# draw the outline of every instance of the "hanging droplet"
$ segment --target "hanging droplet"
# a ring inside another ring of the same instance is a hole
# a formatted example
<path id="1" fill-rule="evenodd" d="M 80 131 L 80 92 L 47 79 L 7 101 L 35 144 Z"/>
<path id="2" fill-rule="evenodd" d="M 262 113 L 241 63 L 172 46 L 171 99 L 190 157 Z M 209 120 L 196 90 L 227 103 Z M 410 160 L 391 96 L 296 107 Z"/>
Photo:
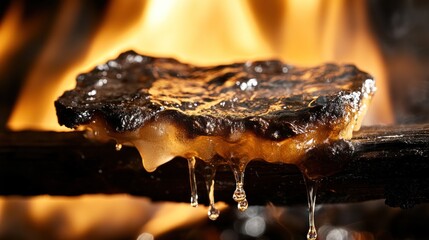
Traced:
<path id="1" fill-rule="evenodd" d="M 310 240 L 316 240 L 317 238 L 317 231 L 315 227 L 316 226 L 310 226 L 309 230 L 307 234 L 307 239 Z"/>
<path id="2" fill-rule="evenodd" d="M 214 182 L 215 184 L 214 178 L 211 182 L 209 189 L 209 200 L 210 204 L 208 212 L 208 216 L 211 220 L 215 220 L 219 217 L 220 211 L 215 207 L 214 194 Z"/>
<path id="3" fill-rule="evenodd" d="M 192 157 L 188 159 L 189 177 L 190 183 L 191 195 L 190 202 L 192 207 L 197 207 L 198 205 L 198 201 L 197 186 L 195 174 L 195 167 L 196 161 L 195 157 Z"/>
<path id="4" fill-rule="evenodd" d="M 220 210 L 215 207 L 214 204 L 212 204 L 209 206 L 208 215 L 209 219 L 214 221 L 215 220 L 219 217 L 220 214 Z"/>
<path id="5" fill-rule="evenodd" d="M 234 192 L 233 197 L 234 201 L 239 202 L 244 201 L 242 200 L 246 200 L 246 194 L 243 188 L 243 184 L 241 182 L 237 182 L 236 184 L 236 188 Z"/>
<path id="6" fill-rule="evenodd" d="M 190 203 L 192 207 L 197 207 L 198 205 L 198 195 L 191 195 Z"/>
<path id="7" fill-rule="evenodd" d="M 122 144 L 118 143 L 115 145 L 115 150 L 118 151 L 120 151 L 122 148 Z"/>
<path id="8" fill-rule="evenodd" d="M 244 172 L 239 166 L 235 164 L 231 164 L 232 171 L 233 171 L 236 182 L 236 188 L 233 194 L 233 199 L 238 203 L 237 208 L 241 211 L 245 211 L 248 207 L 248 202 L 246 198 L 246 194 L 244 188 L 243 189 L 244 181 Z"/>
<path id="9" fill-rule="evenodd" d="M 309 220 L 309 230 L 307 234 L 307 239 L 310 240 L 316 240 L 317 238 L 317 231 L 315 225 L 315 209 L 317 190 L 317 185 L 315 181 L 308 179 L 304 176 L 305 181 L 306 185 L 307 195 L 308 204 Z"/>
<path id="10" fill-rule="evenodd" d="M 241 212 L 245 212 L 243 211 L 247 210 L 248 206 L 248 202 L 245 198 L 244 200 L 238 202 L 237 206 L 238 210 L 240 210 Z"/>

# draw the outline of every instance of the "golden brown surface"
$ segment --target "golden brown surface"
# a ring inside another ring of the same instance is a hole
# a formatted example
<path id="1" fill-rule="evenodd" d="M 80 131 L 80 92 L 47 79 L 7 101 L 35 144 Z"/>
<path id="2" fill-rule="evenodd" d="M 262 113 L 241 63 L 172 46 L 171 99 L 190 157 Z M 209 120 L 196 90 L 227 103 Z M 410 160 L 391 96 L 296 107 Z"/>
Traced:
<path id="1" fill-rule="evenodd" d="M 100 139 L 114 138 L 120 143 L 131 143 L 137 147 L 143 159 L 145 168 L 150 171 L 176 156 L 196 157 L 209 162 L 212 158 L 235 159 L 241 162 L 247 162 L 253 159 L 261 159 L 271 162 L 297 163 L 304 153 L 319 144 L 343 138 L 351 138 L 352 130 L 358 128 L 367 105 L 375 90 L 374 81 L 371 76 L 350 65 L 327 64 L 311 68 L 296 67 L 276 61 L 259 61 L 209 67 L 199 67 L 181 63 L 172 59 L 148 57 L 131 52 L 126 52 L 105 64 L 98 66 L 92 71 L 78 76 L 76 89 L 66 92 L 55 103 L 60 124 L 73 128 L 83 125 L 93 131 L 92 137 Z"/>

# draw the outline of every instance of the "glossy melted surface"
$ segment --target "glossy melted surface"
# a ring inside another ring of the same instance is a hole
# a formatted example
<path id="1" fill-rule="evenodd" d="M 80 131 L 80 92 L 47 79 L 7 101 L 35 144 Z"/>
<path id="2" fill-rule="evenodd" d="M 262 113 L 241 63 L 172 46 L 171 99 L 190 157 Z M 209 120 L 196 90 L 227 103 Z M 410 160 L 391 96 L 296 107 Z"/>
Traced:
<path id="1" fill-rule="evenodd" d="M 328 136 L 335 138 L 342 137 L 351 138 L 350 129 L 359 124 L 357 113 L 365 107 L 365 103 L 372 95 L 375 90 L 374 82 L 371 76 L 359 70 L 352 65 L 341 65 L 327 64 L 312 68 L 300 68 L 285 64 L 279 61 L 258 61 L 208 67 L 200 67 L 181 63 L 173 59 L 144 56 L 131 51 L 122 54 L 117 58 L 97 67 L 89 73 L 78 76 L 76 88 L 66 92 L 55 102 L 59 123 L 71 128 L 89 124 L 96 119 L 101 119 L 108 131 L 116 133 L 126 133 L 137 131 L 151 124 L 156 125 L 161 122 L 168 125 L 174 125 L 187 140 L 202 136 L 217 137 L 227 140 L 236 138 L 244 133 L 263 139 L 279 142 L 301 134 L 306 134 L 321 127 L 333 133 Z"/>
<path id="2" fill-rule="evenodd" d="M 361 118 L 368 102 L 375 90 L 374 80 L 367 74 L 350 65 L 327 64 L 312 68 L 300 68 L 285 64 L 279 61 L 259 61 L 209 67 L 199 67 L 181 63 L 173 59 L 144 56 L 131 51 L 122 54 L 117 58 L 97 67 L 89 73 L 78 76 L 76 88 L 66 92 L 55 102 L 59 123 L 71 128 L 85 126 L 94 131 L 93 137 L 103 139 L 112 137 L 120 143 L 130 143 L 137 147 L 141 154 L 145 168 L 149 171 L 177 156 L 195 157 L 209 162 L 216 155 L 226 159 L 238 159 L 245 162 L 254 159 L 261 159 L 272 162 L 297 163 L 305 152 L 318 144 L 332 140 L 351 137 L 352 130 L 359 127 Z"/>

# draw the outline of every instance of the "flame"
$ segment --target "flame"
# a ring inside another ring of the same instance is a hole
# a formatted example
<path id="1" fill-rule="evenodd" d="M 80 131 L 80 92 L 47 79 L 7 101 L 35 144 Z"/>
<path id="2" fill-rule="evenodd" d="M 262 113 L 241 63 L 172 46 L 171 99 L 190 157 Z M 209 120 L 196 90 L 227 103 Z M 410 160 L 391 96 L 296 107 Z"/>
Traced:
<path id="1" fill-rule="evenodd" d="M 7 60 L 13 56 L 17 51 L 21 49 L 23 45 L 28 43 L 28 42 L 36 32 L 35 30 L 39 27 L 40 22 L 39 19 L 33 19 L 30 21 L 23 21 L 23 11 L 22 4 L 19 0 L 18 2 L 13 2 L 4 16 L 0 22 L 0 73 L 3 74 L 8 63 Z"/>
<path id="2" fill-rule="evenodd" d="M 76 77 L 79 73 L 90 70 L 94 66 L 116 57 L 119 53 L 132 48 L 141 53 L 157 56 L 175 57 L 183 61 L 203 65 L 207 65 L 255 59 L 278 58 L 293 64 L 309 66 L 331 61 L 352 63 L 376 76 L 379 91 L 375 98 L 366 123 L 391 123 L 393 118 L 389 99 L 388 88 L 381 54 L 370 32 L 364 1 L 349 2 L 344 0 L 324 1 L 307 0 L 297 1 L 274 1 L 270 4 L 253 1 L 199 1 L 195 0 L 183 1 L 168 0 L 160 1 L 149 0 L 144 2 L 137 0 L 131 1 L 112 1 L 107 11 L 102 25 L 88 44 L 88 48 L 77 56 L 75 62 L 64 66 L 57 66 L 58 59 L 63 58 L 64 43 L 79 8 L 78 1 L 65 1 L 60 11 L 59 17 L 51 38 L 34 68 L 30 73 L 8 124 L 9 128 L 16 130 L 29 129 L 66 130 L 58 126 L 53 101 L 66 90 L 74 87 Z M 1 42 L 0 49 L 5 48 L 6 43 Z"/>
<path id="3" fill-rule="evenodd" d="M 20 23 L 21 15 L 21 7 L 18 2 L 10 7 L 6 14 L 0 23 L 0 69 L 2 65 L 3 66 L 5 61 L 10 53 L 19 48 L 20 44 L 15 43 L 15 39 L 20 39 L 16 37 L 20 34 L 18 30 L 22 24 Z"/>

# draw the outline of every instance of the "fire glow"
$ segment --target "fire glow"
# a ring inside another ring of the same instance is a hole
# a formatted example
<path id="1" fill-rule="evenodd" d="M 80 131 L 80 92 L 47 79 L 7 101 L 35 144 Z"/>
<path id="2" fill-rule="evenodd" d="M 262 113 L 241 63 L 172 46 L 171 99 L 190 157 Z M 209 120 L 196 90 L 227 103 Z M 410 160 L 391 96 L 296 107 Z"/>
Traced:
<path id="1" fill-rule="evenodd" d="M 368 27 L 365 10 L 364 1 L 349 3 L 343 0 L 325 2 L 309 0 L 301 1 L 275 1 L 269 5 L 256 1 L 192 1 L 180 2 L 171 0 L 141 2 L 143 1 L 112 1 L 108 7 L 102 23 L 87 42 L 87 48 L 73 54 L 74 62 L 53 68 L 62 54 L 70 26 L 79 8 L 79 2 L 64 1 L 60 9 L 59 18 L 53 29 L 51 37 L 28 75 L 8 124 L 10 130 L 23 130 L 27 129 L 65 131 L 65 128 L 58 126 L 53 103 L 64 91 L 74 87 L 76 76 L 109 59 L 115 58 L 119 53 L 132 49 L 149 55 L 171 57 L 199 65 L 207 65 L 229 63 L 239 61 L 276 58 L 288 63 L 304 66 L 311 66 L 326 62 L 344 62 L 356 64 L 360 68 L 374 75 L 377 80 L 378 91 L 368 115 L 367 124 L 392 123 L 392 114 L 389 105 L 386 79 L 382 59 Z M 4 24 L 0 25 L 0 40 L 0 54 L 9 49 L 18 48 L 26 39 L 26 35 L 22 36 L 22 42 L 11 41 L 2 36 L 16 36 L 11 27 L 18 22 L 20 9 L 14 5 L 2 21 Z M 44 214 L 36 214 L 35 219 L 44 217 Z M 78 228 L 85 229 L 85 225 Z"/>
<path id="2" fill-rule="evenodd" d="M 124 3 L 113 1 L 108 8 L 102 25 L 89 41 L 85 52 L 76 53 L 79 57 L 74 56 L 75 62 L 55 70 L 51 69 L 62 56 L 62 49 L 67 27 L 78 6 L 64 1 L 61 11 L 61 17 L 55 25 L 52 38 L 45 47 L 38 61 L 30 73 L 8 124 L 11 130 L 35 129 L 64 131 L 66 129 L 58 126 L 53 105 L 54 100 L 65 91 L 74 87 L 74 80 L 77 75 L 109 59 L 113 59 L 122 52 L 131 49 L 150 55 L 170 57 L 199 65 L 220 64 L 249 60 L 277 58 L 285 62 L 303 66 L 311 66 L 326 62 L 341 62 L 352 63 L 375 76 L 379 90 L 369 111 L 366 123 L 392 123 L 392 117 L 387 90 L 386 78 L 380 53 L 368 29 L 364 2 L 358 1 L 349 6 L 342 0 L 326 2 L 306 0 L 281 2 L 268 6 L 260 6 L 259 2 L 236 1 L 232 3 L 225 1 L 188 1 L 184 2 L 168 1 L 128 1 Z M 45 84 L 40 84 L 42 78 Z"/>

